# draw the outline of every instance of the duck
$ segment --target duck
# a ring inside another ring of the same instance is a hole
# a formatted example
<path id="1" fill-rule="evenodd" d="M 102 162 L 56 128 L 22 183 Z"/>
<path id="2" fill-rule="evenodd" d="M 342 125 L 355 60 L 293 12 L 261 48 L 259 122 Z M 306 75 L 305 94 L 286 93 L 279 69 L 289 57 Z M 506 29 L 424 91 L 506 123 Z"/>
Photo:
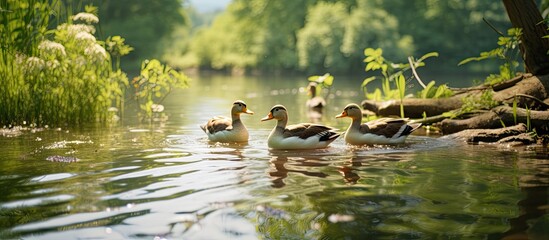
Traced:
<path id="1" fill-rule="evenodd" d="M 308 92 L 308 94 L 311 98 L 306 101 L 306 106 L 310 109 L 314 109 L 320 112 L 322 111 L 322 108 L 326 106 L 326 102 L 324 98 L 316 95 L 317 93 L 317 83 L 315 82 L 310 82 L 307 88 Z"/>
<path id="2" fill-rule="evenodd" d="M 301 123 L 287 126 L 288 120 L 288 116 L 287 109 L 282 105 L 274 105 L 268 114 L 268 115 L 261 119 L 261 121 L 266 121 L 274 119 L 277 119 L 277 124 L 268 136 L 268 147 L 272 149 L 283 149 L 287 150 L 296 149 L 314 149 L 325 148 L 340 136 L 336 129 L 325 125 L 309 123 Z"/>
<path id="3" fill-rule="evenodd" d="M 421 127 L 421 123 L 409 124 L 408 119 L 402 118 L 381 118 L 365 123 L 361 123 L 362 119 L 362 112 L 358 105 L 352 102 L 345 107 L 341 114 L 337 115 L 336 118 L 342 118 L 347 117 L 353 119 L 348 129 L 346 130 L 344 139 L 346 143 L 353 145 L 374 145 L 378 144 L 383 145 L 391 145 L 402 144 L 411 133 Z"/>
<path id="4" fill-rule="evenodd" d="M 203 131 L 207 134 L 209 141 L 216 142 L 247 142 L 249 138 L 249 134 L 247 129 L 240 119 L 241 113 L 253 115 L 255 113 L 248 109 L 246 103 L 241 100 L 237 100 L 233 102 L 231 113 L 231 118 L 223 116 L 217 116 L 212 118 L 204 125 L 200 126 Z"/>

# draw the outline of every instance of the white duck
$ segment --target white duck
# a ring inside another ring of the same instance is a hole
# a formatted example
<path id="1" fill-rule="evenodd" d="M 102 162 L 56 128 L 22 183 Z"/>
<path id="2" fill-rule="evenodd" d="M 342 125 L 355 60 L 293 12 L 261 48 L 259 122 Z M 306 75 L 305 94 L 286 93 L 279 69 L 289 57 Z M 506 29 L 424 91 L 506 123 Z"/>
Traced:
<path id="1" fill-rule="evenodd" d="M 287 126 L 288 118 L 287 109 L 281 105 L 275 105 L 266 117 L 262 118 L 261 121 L 265 121 L 274 119 L 278 120 L 277 124 L 271 132 L 268 138 L 268 147 L 274 149 L 311 149 L 324 148 L 341 135 L 335 131 L 336 129 L 326 126 L 318 124 L 307 123 L 303 123 Z"/>
<path id="2" fill-rule="evenodd" d="M 404 143 L 409 134 L 419 128 L 422 124 L 408 124 L 406 119 L 382 118 L 361 124 L 362 118 L 362 112 L 357 104 L 352 103 L 347 105 L 341 114 L 337 115 L 336 118 L 348 117 L 352 119 L 351 123 L 345 134 L 345 140 L 348 144 L 357 145 L 362 145 L 367 144 L 371 145 L 376 144 L 399 144 Z"/>
<path id="3" fill-rule="evenodd" d="M 246 105 L 242 100 L 238 100 L 233 103 L 231 111 L 231 118 L 226 117 L 222 116 L 217 116 L 211 119 L 204 125 L 199 127 L 206 133 L 210 141 L 217 142 L 244 142 L 248 141 L 249 135 L 248 130 L 242 122 L 239 115 L 243 113 L 248 114 L 253 114 L 253 112 L 247 109 Z"/>

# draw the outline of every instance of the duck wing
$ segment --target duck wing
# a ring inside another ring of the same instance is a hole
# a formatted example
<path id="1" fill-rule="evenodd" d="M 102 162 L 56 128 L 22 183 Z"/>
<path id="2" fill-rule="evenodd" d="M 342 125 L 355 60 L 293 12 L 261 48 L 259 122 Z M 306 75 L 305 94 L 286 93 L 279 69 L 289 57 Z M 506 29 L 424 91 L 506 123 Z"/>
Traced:
<path id="1" fill-rule="evenodd" d="M 294 137 L 298 137 L 302 139 L 306 139 L 310 137 L 316 136 L 320 136 L 320 141 L 324 141 L 336 138 L 340 135 L 335 131 L 336 129 L 326 126 L 318 124 L 306 123 L 291 125 L 286 128 L 283 133 L 283 138 Z"/>
<path id="2" fill-rule="evenodd" d="M 232 130 L 232 120 L 229 118 L 222 116 L 218 116 L 209 120 L 207 124 L 201 127 L 205 132 L 209 132 L 210 134 L 214 134 L 214 133 L 226 130 Z"/>
<path id="3" fill-rule="evenodd" d="M 375 120 L 362 124 L 360 128 L 360 132 L 364 134 L 368 133 L 387 137 L 388 138 L 395 138 L 406 135 L 410 134 L 415 129 L 408 125 L 407 124 L 407 119 L 399 119 L 381 118 L 376 120 Z"/>

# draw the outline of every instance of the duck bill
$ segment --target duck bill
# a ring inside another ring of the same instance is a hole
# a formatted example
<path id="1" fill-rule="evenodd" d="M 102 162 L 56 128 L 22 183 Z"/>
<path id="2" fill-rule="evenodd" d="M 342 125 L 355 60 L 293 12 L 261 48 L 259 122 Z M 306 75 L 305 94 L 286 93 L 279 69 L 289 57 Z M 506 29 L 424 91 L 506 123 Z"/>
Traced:
<path id="1" fill-rule="evenodd" d="M 336 118 L 340 118 L 347 117 L 348 116 L 346 112 L 344 110 L 342 113 L 334 117 Z"/>
<path id="2" fill-rule="evenodd" d="M 246 109 L 245 109 L 244 113 L 252 115 L 254 114 L 254 112 L 250 110 Z"/>
<path id="3" fill-rule="evenodd" d="M 272 120 L 274 118 L 272 114 L 273 113 L 269 113 L 268 115 L 261 119 L 261 121 L 265 121 Z"/>

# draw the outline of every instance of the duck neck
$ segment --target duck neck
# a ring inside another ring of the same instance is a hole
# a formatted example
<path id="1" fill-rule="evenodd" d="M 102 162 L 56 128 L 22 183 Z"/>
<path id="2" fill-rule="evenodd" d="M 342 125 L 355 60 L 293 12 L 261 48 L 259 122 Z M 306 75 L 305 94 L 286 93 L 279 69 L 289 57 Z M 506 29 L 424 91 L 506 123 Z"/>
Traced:
<path id="1" fill-rule="evenodd" d="M 362 121 L 362 117 L 360 115 L 359 117 L 353 118 L 352 117 L 352 121 L 349 128 L 352 129 L 360 129 L 361 121 Z"/>
<path id="2" fill-rule="evenodd" d="M 277 120 L 277 124 L 273 130 L 273 132 L 279 132 L 281 135 L 286 127 L 288 120 L 287 118 L 283 118 L 285 119 L 281 119 Z"/>
<path id="3" fill-rule="evenodd" d="M 233 126 L 236 125 L 241 124 L 240 114 L 236 113 L 232 113 L 232 122 Z"/>

